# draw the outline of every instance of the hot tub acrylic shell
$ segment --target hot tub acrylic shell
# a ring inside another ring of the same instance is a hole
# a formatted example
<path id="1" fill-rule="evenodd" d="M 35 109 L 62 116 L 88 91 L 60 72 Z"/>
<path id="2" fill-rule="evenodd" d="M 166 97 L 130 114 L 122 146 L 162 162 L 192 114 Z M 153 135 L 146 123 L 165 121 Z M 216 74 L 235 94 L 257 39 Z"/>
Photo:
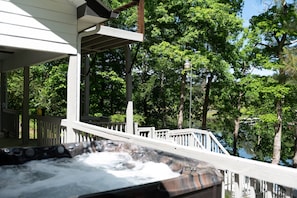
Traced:
<path id="1" fill-rule="evenodd" d="M 223 178 L 219 171 L 209 164 L 204 162 L 177 155 L 132 144 L 118 141 L 104 140 L 99 140 L 97 141 L 58 145 L 54 146 L 14 148 L 6 148 L 0 149 L 0 165 L 21 164 L 33 160 L 38 160 L 52 158 L 56 158 L 73 157 L 88 152 L 126 152 L 131 155 L 134 160 L 138 160 L 144 162 L 150 161 L 163 163 L 168 165 L 172 171 L 180 173 L 179 177 L 140 185 L 101 192 L 77 196 L 81 198 L 93 198 L 130 197 L 143 197 L 147 198 L 152 197 L 211 197 L 209 198 L 221 197 L 222 185 L 222 180 Z"/>

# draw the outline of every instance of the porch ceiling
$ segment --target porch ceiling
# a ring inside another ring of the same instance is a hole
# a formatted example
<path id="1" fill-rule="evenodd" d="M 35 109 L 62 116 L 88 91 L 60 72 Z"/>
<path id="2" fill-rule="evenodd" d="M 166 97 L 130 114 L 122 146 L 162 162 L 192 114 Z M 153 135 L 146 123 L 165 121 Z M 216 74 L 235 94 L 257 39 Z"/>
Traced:
<path id="1" fill-rule="evenodd" d="M 6 59 L 7 59 L 11 56 L 13 56 L 11 55 L 17 52 L 15 51 L 19 51 L 15 48 L 4 46 L 0 46 L 0 61 Z"/>
<path id="2" fill-rule="evenodd" d="M 19 48 L 8 46 L 1 46 L 0 44 L 0 72 L 10 71 L 11 70 L 16 69 L 20 67 L 28 66 L 36 64 L 43 62 L 61 58 L 67 56 L 67 55 L 60 53 L 48 52 L 44 51 L 40 51 L 29 49 Z"/>
<path id="3" fill-rule="evenodd" d="M 81 45 L 82 53 L 86 53 L 101 52 L 110 49 L 118 48 L 123 46 L 129 44 L 137 42 L 142 42 L 143 40 L 143 34 L 119 29 L 101 25 L 100 29 L 97 34 L 86 37 L 83 38 L 82 41 Z"/>

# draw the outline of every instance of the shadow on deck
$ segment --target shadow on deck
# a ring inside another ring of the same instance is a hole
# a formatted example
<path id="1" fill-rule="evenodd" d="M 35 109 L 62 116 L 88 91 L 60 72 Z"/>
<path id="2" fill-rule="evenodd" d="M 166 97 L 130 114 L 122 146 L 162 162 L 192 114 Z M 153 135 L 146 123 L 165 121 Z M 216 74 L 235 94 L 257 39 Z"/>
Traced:
<path id="1" fill-rule="evenodd" d="M 0 137 L 0 148 L 13 147 L 21 147 L 19 146 L 23 147 L 32 146 L 37 146 L 38 144 L 37 140 L 29 140 L 29 142 L 27 143 L 23 143 L 22 139 L 10 138 L 8 138 Z"/>

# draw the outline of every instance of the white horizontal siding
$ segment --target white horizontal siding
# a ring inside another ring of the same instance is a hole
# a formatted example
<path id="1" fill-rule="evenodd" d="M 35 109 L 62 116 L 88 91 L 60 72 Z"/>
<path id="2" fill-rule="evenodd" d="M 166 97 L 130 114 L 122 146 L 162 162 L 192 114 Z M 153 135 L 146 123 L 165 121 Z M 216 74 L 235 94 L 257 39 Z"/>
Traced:
<path id="1" fill-rule="evenodd" d="M 67 45 L 62 43 L 58 43 L 33 39 L 27 38 L 21 38 L 13 36 L 5 35 L 1 35 L 0 33 L 0 45 L 5 46 L 18 48 L 22 49 L 26 49 L 38 51 L 45 51 L 57 53 L 68 54 L 76 54 L 77 52 L 76 48 L 70 45 Z"/>
<path id="2" fill-rule="evenodd" d="M 0 45 L 5 45 L 20 48 L 31 49 L 45 51 L 66 53 L 69 54 L 76 53 L 77 22 L 76 15 L 76 7 L 66 0 L 0 0 Z M 11 40 L 2 40 L 6 38 Z"/>
<path id="3" fill-rule="evenodd" d="M 38 1 L 39 6 L 30 6 L 4 0 L 0 0 L 0 12 L 5 12 L 12 13 L 16 15 L 26 16 L 35 18 L 36 19 L 44 19 L 52 21 L 74 24 L 76 23 L 76 8 L 74 5 L 73 8 L 70 13 L 65 13 L 65 10 L 61 9 L 64 7 L 59 7 L 59 4 L 55 5 L 54 3 L 51 7 L 46 7 L 45 5 L 47 1 L 52 1 L 50 0 L 42 0 Z M 30 0 L 23 0 L 26 1 L 32 1 Z M 43 8 L 41 8 L 41 5 L 43 5 Z"/>
<path id="4" fill-rule="evenodd" d="M 68 14 L 73 12 L 73 4 L 69 3 L 69 0 L 31 0 L 4 0 L 2 1 L 6 1 L 14 3 L 18 5 L 22 5 L 26 6 L 39 8 L 44 9 L 50 8 L 49 10 L 54 7 L 55 8 L 57 9 L 61 12 L 67 13 Z M 42 4 L 39 3 L 42 2 Z"/>
<path id="5" fill-rule="evenodd" d="M 0 10 L 0 19 L 1 23 L 13 25 L 18 26 L 31 28 L 50 31 L 49 27 L 54 27 L 60 32 L 76 35 L 75 31 L 74 33 L 73 30 L 73 25 L 75 24 L 64 23 L 53 21 L 48 21 L 50 20 L 39 18 L 41 19 L 37 20 L 31 17 L 27 16 L 17 15 L 13 13 L 1 12 Z M 47 26 L 45 25 L 46 23 L 47 25 Z"/>
<path id="6" fill-rule="evenodd" d="M 64 44 L 68 43 L 67 40 L 70 41 L 74 41 L 76 37 L 77 36 L 72 34 L 72 35 L 64 33 L 55 34 L 55 32 L 45 30 L 29 28 L 30 27 L 14 26 L 16 25 L 6 24 L 0 23 L 0 35 L 12 35 L 16 37 L 25 38 L 30 38 L 36 40 L 46 41 L 60 43 L 64 43 Z M 13 32 L 13 34 L 10 33 Z"/>

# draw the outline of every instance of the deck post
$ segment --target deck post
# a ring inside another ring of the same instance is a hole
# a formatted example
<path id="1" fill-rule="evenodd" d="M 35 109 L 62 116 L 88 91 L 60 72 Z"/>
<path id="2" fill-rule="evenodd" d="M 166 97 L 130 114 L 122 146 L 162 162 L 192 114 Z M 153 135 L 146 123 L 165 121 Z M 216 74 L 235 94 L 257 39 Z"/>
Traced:
<path id="1" fill-rule="evenodd" d="M 90 90 L 90 74 L 89 76 L 90 64 L 89 55 L 86 55 L 84 56 L 85 60 L 85 68 L 84 72 L 85 80 L 84 101 L 84 110 L 83 115 L 85 116 L 89 116 L 89 106 Z"/>
<path id="2" fill-rule="evenodd" d="M 75 121 L 79 121 L 80 113 L 80 72 L 81 74 L 80 67 L 80 60 L 79 55 L 70 55 L 69 60 L 68 72 L 67 79 L 67 120 L 70 121 L 67 125 L 66 143 L 76 142 L 75 132 L 71 125 L 71 122 Z"/>
<path id="3" fill-rule="evenodd" d="M 126 98 L 127 102 L 126 115 L 126 132 L 129 133 L 133 134 L 134 133 L 133 126 L 133 110 L 132 91 L 132 65 L 131 54 L 131 50 L 129 45 L 126 45 L 125 49 L 126 65 Z"/>
<path id="4" fill-rule="evenodd" d="M 30 68 L 28 67 L 24 67 L 24 71 L 23 92 L 23 96 L 22 121 L 22 140 L 24 144 L 28 143 L 29 139 L 29 76 Z"/>
<path id="5" fill-rule="evenodd" d="M 3 109 L 7 109 L 7 76 L 5 72 L 1 72 L 1 84 L 0 86 L 1 90 L 0 105 L 1 103 L 0 118 L 0 130 L 2 133 L 3 125 L 2 123 L 4 122 L 3 119 Z"/>

